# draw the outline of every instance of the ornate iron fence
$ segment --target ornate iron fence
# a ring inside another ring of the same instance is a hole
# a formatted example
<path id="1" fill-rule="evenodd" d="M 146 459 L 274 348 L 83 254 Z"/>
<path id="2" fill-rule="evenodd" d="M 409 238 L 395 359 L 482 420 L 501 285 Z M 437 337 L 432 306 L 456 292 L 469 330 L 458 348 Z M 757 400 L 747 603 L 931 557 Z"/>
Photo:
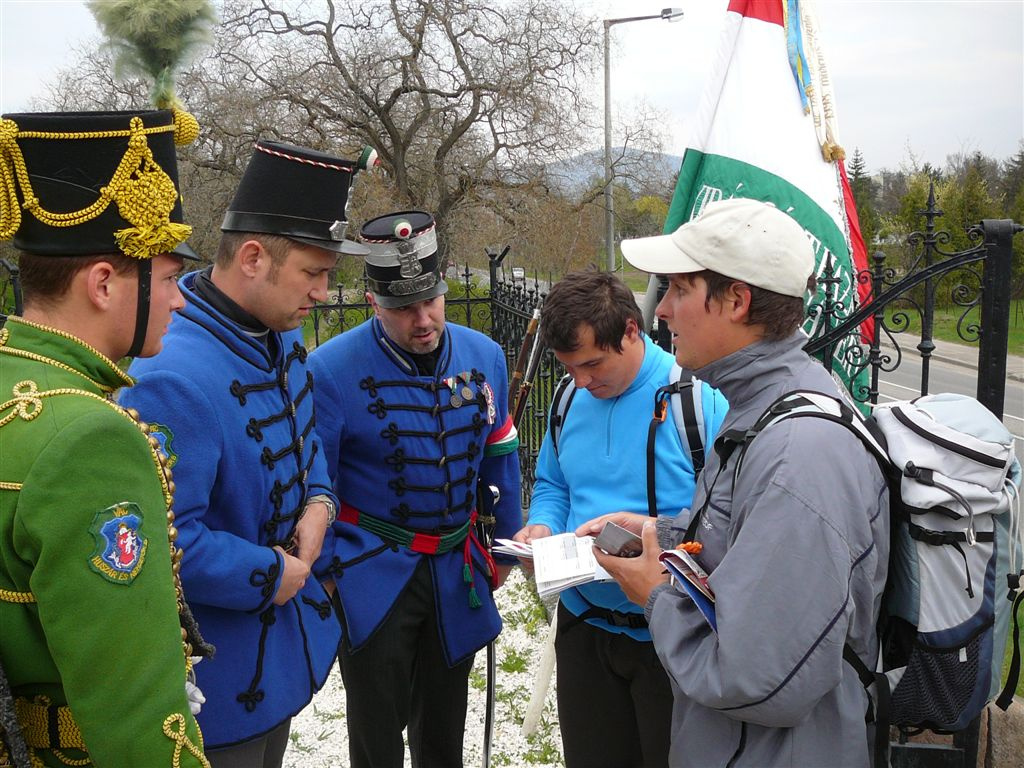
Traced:
<path id="1" fill-rule="evenodd" d="M 335 335 L 362 323 L 372 315 L 372 308 L 364 299 L 368 288 L 365 274 L 347 285 L 338 283 L 334 303 L 315 306 L 311 314 L 311 326 L 312 346 L 317 346 Z M 446 319 L 491 335 L 491 304 L 488 291 L 481 287 L 481 277 L 466 264 L 460 273 L 457 265 L 450 266 L 445 277 L 449 290 L 446 299 Z"/>
<path id="2" fill-rule="evenodd" d="M 0 328 L 3 324 L 8 314 L 22 315 L 22 295 L 20 281 L 20 275 L 18 267 L 12 260 L 5 258 L 0 258 Z"/>
<path id="3" fill-rule="evenodd" d="M 506 247 L 500 254 L 488 250 L 491 293 L 492 337 L 504 350 L 509 370 L 513 370 L 521 350 L 528 323 L 535 309 L 543 306 L 546 289 L 535 274 L 533 280 L 506 276 L 501 263 L 510 248 Z M 538 369 L 522 416 L 517 426 L 520 440 L 519 450 L 522 475 L 522 509 L 528 509 L 534 482 L 537 458 L 547 426 L 548 409 L 555 387 L 565 371 L 550 350 L 543 350 Z"/>
<path id="4" fill-rule="evenodd" d="M 914 252 L 905 268 L 886 266 L 887 256 L 880 251 L 873 256 L 873 268 L 858 275 L 858 283 L 870 285 L 869 300 L 853 312 L 830 296 L 819 306 L 815 332 L 804 349 L 832 366 L 834 350 L 845 340 L 854 339 L 845 352 L 845 363 L 868 382 L 855 386 L 852 395 L 858 402 L 876 404 L 879 398 L 879 375 L 898 369 L 904 354 L 899 335 L 920 331 L 916 348 L 922 360 L 920 394 L 928 394 L 931 358 L 936 347 L 933 336 L 936 302 L 941 290 L 948 289 L 950 305 L 960 309 L 957 325 L 958 338 L 967 343 L 979 343 L 976 398 L 998 417 L 1003 418 L 1011 296 L 1012 236 L 1024 229 L 1010 220 L 985 220 L 967 232 L 974 247 L 952 254 L 941 247 L 950 242 L 950 233 L 936 230 L 936 220 L 944 214 L 937 206 L 932 188 L 925 211 L 920 212 L 925 219 L 925 231 L 912 233 L 907 242 Z M 875 330 L 865 338 L 863 322 L 871 318 Z M 822 281 L 827 284 L 835 278 L 829 263 Z M 951 286 L 942 280 L 948 276 L 957 278 Z"/>

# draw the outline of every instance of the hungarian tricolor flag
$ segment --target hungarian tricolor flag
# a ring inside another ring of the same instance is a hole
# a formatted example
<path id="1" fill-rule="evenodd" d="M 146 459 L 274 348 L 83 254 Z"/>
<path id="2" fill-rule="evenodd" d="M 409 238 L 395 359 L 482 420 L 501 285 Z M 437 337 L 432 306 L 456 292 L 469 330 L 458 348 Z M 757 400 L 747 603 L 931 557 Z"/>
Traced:
<path id="1" fill-rule="evenodd" d="M 684 156 L 665 227 L 666 234 L 700 214 L 707 203 L 739 196 L 769 202 L 788 213 L 806 229 L 815 247 L 818 278 L 822 277 L 830 257 L 838 283 L 819 284 L 817 295 L 811 298 L 807 331 L 814 331 L 814 309 L 825 300 L 826 290 L 843 308 L 842 317 L 852 312 L 869 288 L 857 285 L 856 274 L 867 267 L 865 250 L 843 163 L 843 151 L 836 140 L 834 106 L 826 68 L 816 38 L 816 22 L 798 0 L 730 0 L 719 47 Z M 834 369 L 849 390 L 854 372 L 846 352 L 857 340 L 853 338 L 836 349 Z"/>

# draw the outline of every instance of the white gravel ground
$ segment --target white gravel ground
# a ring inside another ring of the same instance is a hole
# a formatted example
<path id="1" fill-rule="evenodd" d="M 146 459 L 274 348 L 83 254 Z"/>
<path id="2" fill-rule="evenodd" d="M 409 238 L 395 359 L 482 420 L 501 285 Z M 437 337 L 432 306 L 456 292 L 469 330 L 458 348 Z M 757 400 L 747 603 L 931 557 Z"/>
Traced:
<path id="1" fill-rule="evenodd" d="M 528 738 L 521 735 L 523 717 L 528 705 L 542 648 L 548 632 L 545 609 L 536 596 L 532 582 L 516 567 L 498 594 L 498 605 L 504 621 L 504 629 L 497 641 L 497 671 L 496 707 L 491 764 L 495 766 L 531 766 L 554 768 L 563 764 L 553 684 L 549 687 L 543 712 L 535 733 Z M 336 667 L 325 686 L 302 713 L 293 720 L 290 745 L 284 760 L 284 768 L 337 768 L 348 765 L 347 733 L 344 714 L 345 698 L 340 675 Z M 465 766 L 481 766 L 485 700 L 485 650 L 478 654 L 470 678 L 469 706 L 464 747 Z M 406 766 L 412 765 L 406 752 Z"/>

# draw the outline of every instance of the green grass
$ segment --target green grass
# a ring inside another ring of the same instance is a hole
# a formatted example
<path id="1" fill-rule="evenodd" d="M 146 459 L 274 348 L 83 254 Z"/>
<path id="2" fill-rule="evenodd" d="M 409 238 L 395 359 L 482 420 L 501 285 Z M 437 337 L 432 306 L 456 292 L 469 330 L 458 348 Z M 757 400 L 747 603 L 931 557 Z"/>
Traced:
<path id="1" fill-rule="evenodd" d="M 936 308 L 933 321 L 933 337 L 939 340 L 956 343 L 976 345 L 978 342 L 965 341 L 958 332 L 958 325 L 964 310 L 958 306 L 948 308 Z M 1009 322 L 1008 343 L 1008 355 L 1024 356 L 1024 299 L 1018 299 L 1011 302 Z M 960 326 L 969 339 L 972 335 L 967 330 L 967 325 L 980 323 L 980 311 L 975 308 L 968 312 Z M 911 325 L 908 332 L 920 334 L 920 319 L 913 314 L 909 314 Z M 887 317 L 891 316 L 891 308 L 887 313 Z"/>
<path id="2" fill-rule="evenodd" d="M 524 672 L 528 669 L 529 658 L 521 653 L 512 648 L 508 648 L 498 665 L 502 672 L 511 673 Z"/>
<path id="3" fill-rule="evenodd" d="M 486 687 L 486 677 L 476 669 L 472 669 L 470 673 L 469 684 L 474 690 L 483 691 Z"/>
<path id="4" fill-rule="evenodd" d="M 618 274 L 631 290 L 635 292 L 645 292 L 648 286 L 650 274 L 628 268 L 624 268 Z"/>
<path id="5" fill-rule="evenodd" d="M 1010 620 L 1010 630 L 1008 635 L 1007 645 L 1004 657 L 1002 679 L 1002 684 L 1005 684 L 1010 664 L 1013 648 L 1013 618 L 1011 615 Z M 1022 674 L 1019 680 L 1016 689 L 1016 697 L 1018 702 L 1024 703 L 1024 674 Z M 1024 623 L 1024 605 L 1018 610 L 1018 618 L 1023 625 Z"/>

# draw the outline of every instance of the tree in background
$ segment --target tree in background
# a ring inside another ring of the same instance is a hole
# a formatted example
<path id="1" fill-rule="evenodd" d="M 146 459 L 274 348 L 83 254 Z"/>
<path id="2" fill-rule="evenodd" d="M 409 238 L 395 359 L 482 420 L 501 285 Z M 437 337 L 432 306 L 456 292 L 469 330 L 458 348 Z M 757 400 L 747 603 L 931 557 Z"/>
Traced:
<path id="1" fill-rule="evenodd" d="M 961 164 L 951 166 L 952 172 L 938 184 L 936 194 L 944 213 L 943 226 L 950 234 L 950 250 L 963 250 L 977 244 L 967 238 L 967 229 L 984 219 L 1000 217 L 1000 207 L 991 195 L 988 178 L 994 163 L 976 152 Z"/>
<path id="2" fill-rule="evenodd" d="M 620 233 L 622 238 L 633 238 L 661 235 L 668 212 L 669 202 L 662 195 L 646 194 L 633 198 L 627 195 L 622 195 L 622 202 L 618 193 L 615 200 L 616 214 L 620 221 Z"/>
<path id="3" fill-rule="evenodd" d="M 1020 142 L 1018 152 L 1003 163 L 999 189 L 1002 206 L 1003 216 L 1024 225 L 1024 141 Z M 1014 260 L 1013 265 L 1013 296 L 1020 298 L 1024 293 L 1024 237 L 1018 236 L 1013 239 Z"/>
<path id="4" fill-rule="evenodd" d="M 352 230 L 375 215 L 402 207 L 428 209 L 435 214 L 442 248 L 461 262 L 484 253 L 479 244 L 513 244 L 518 264 L 542 268 L 566 258 L 574 267 L 598 259 L 602 187 L 568 192 L 553 169 L 580 164 L 581 149 L 598 131 L 588 119 L 596 114 L 586 97 L 599 57 L 600 24 L 564 3 L 548 0 L 486 3 L 475 0 L 323 0 L 299 4 L 275 0 L 226 0 L 211 53 L 179 78 L 179 96 L 201 123 L 201 138 L 184 153 L 180 166 L 187 213 L 196 233 L 190 241 L 200 253 L 213 253 L 223 212 L 256 142 L 261 137 L 314 147 L 344 157 L 357 157 L 365 144 L 378 150 L 385 179 L 361 178 L 354 189 L 350 214 Z M 89 50 L 53 84 L 45 107 L 59 109 L 130 108 L 145 104 L 145 89 L 138 81 L 114 82 L 109 58 L 100 50 Z M 660 149 L 657 119 L 634 116 L 622 130 L 622 148 L 615 159 L 617 176 L 629 174 L 637 149 L 649 156 Z"/>
<path id="5" fill-rule="evenodd" d="M 865 161 L 859 148 L 855 148 L 847 171 L 851 189 L 854 199 L 863 238 L 869 253 L 872 249 L 878 234 L 879 222 L 874 199 L 876 184 L 868 173 Z"/>
<path id="6" fill-rule="evenodd" d="M 503 223 L 522 234 L 515 212 L 534 208 L 522 200 L 546 193 L 545 165 L 579 151 L 587 127 L 582 118 L 591 111 L 582 86 L 597 62 L 599 25 L 566 5 L 548 0 L 504 4 L 474 0 L 328 0 L 304 5 L 268 0 L 230 0 L 225 6 L 223 29 L 225 43 L 215 56 L 275 120 L 262 128 L 311 145 L 336 144 L 351 157 L 365 144 L 376 148 L 393 194 L 385 208 L 416 207 L 433 211 L 443 252 L 458 227 Z M 360 211 L 367 217 L 385 212 L 381 209 Z"/>

